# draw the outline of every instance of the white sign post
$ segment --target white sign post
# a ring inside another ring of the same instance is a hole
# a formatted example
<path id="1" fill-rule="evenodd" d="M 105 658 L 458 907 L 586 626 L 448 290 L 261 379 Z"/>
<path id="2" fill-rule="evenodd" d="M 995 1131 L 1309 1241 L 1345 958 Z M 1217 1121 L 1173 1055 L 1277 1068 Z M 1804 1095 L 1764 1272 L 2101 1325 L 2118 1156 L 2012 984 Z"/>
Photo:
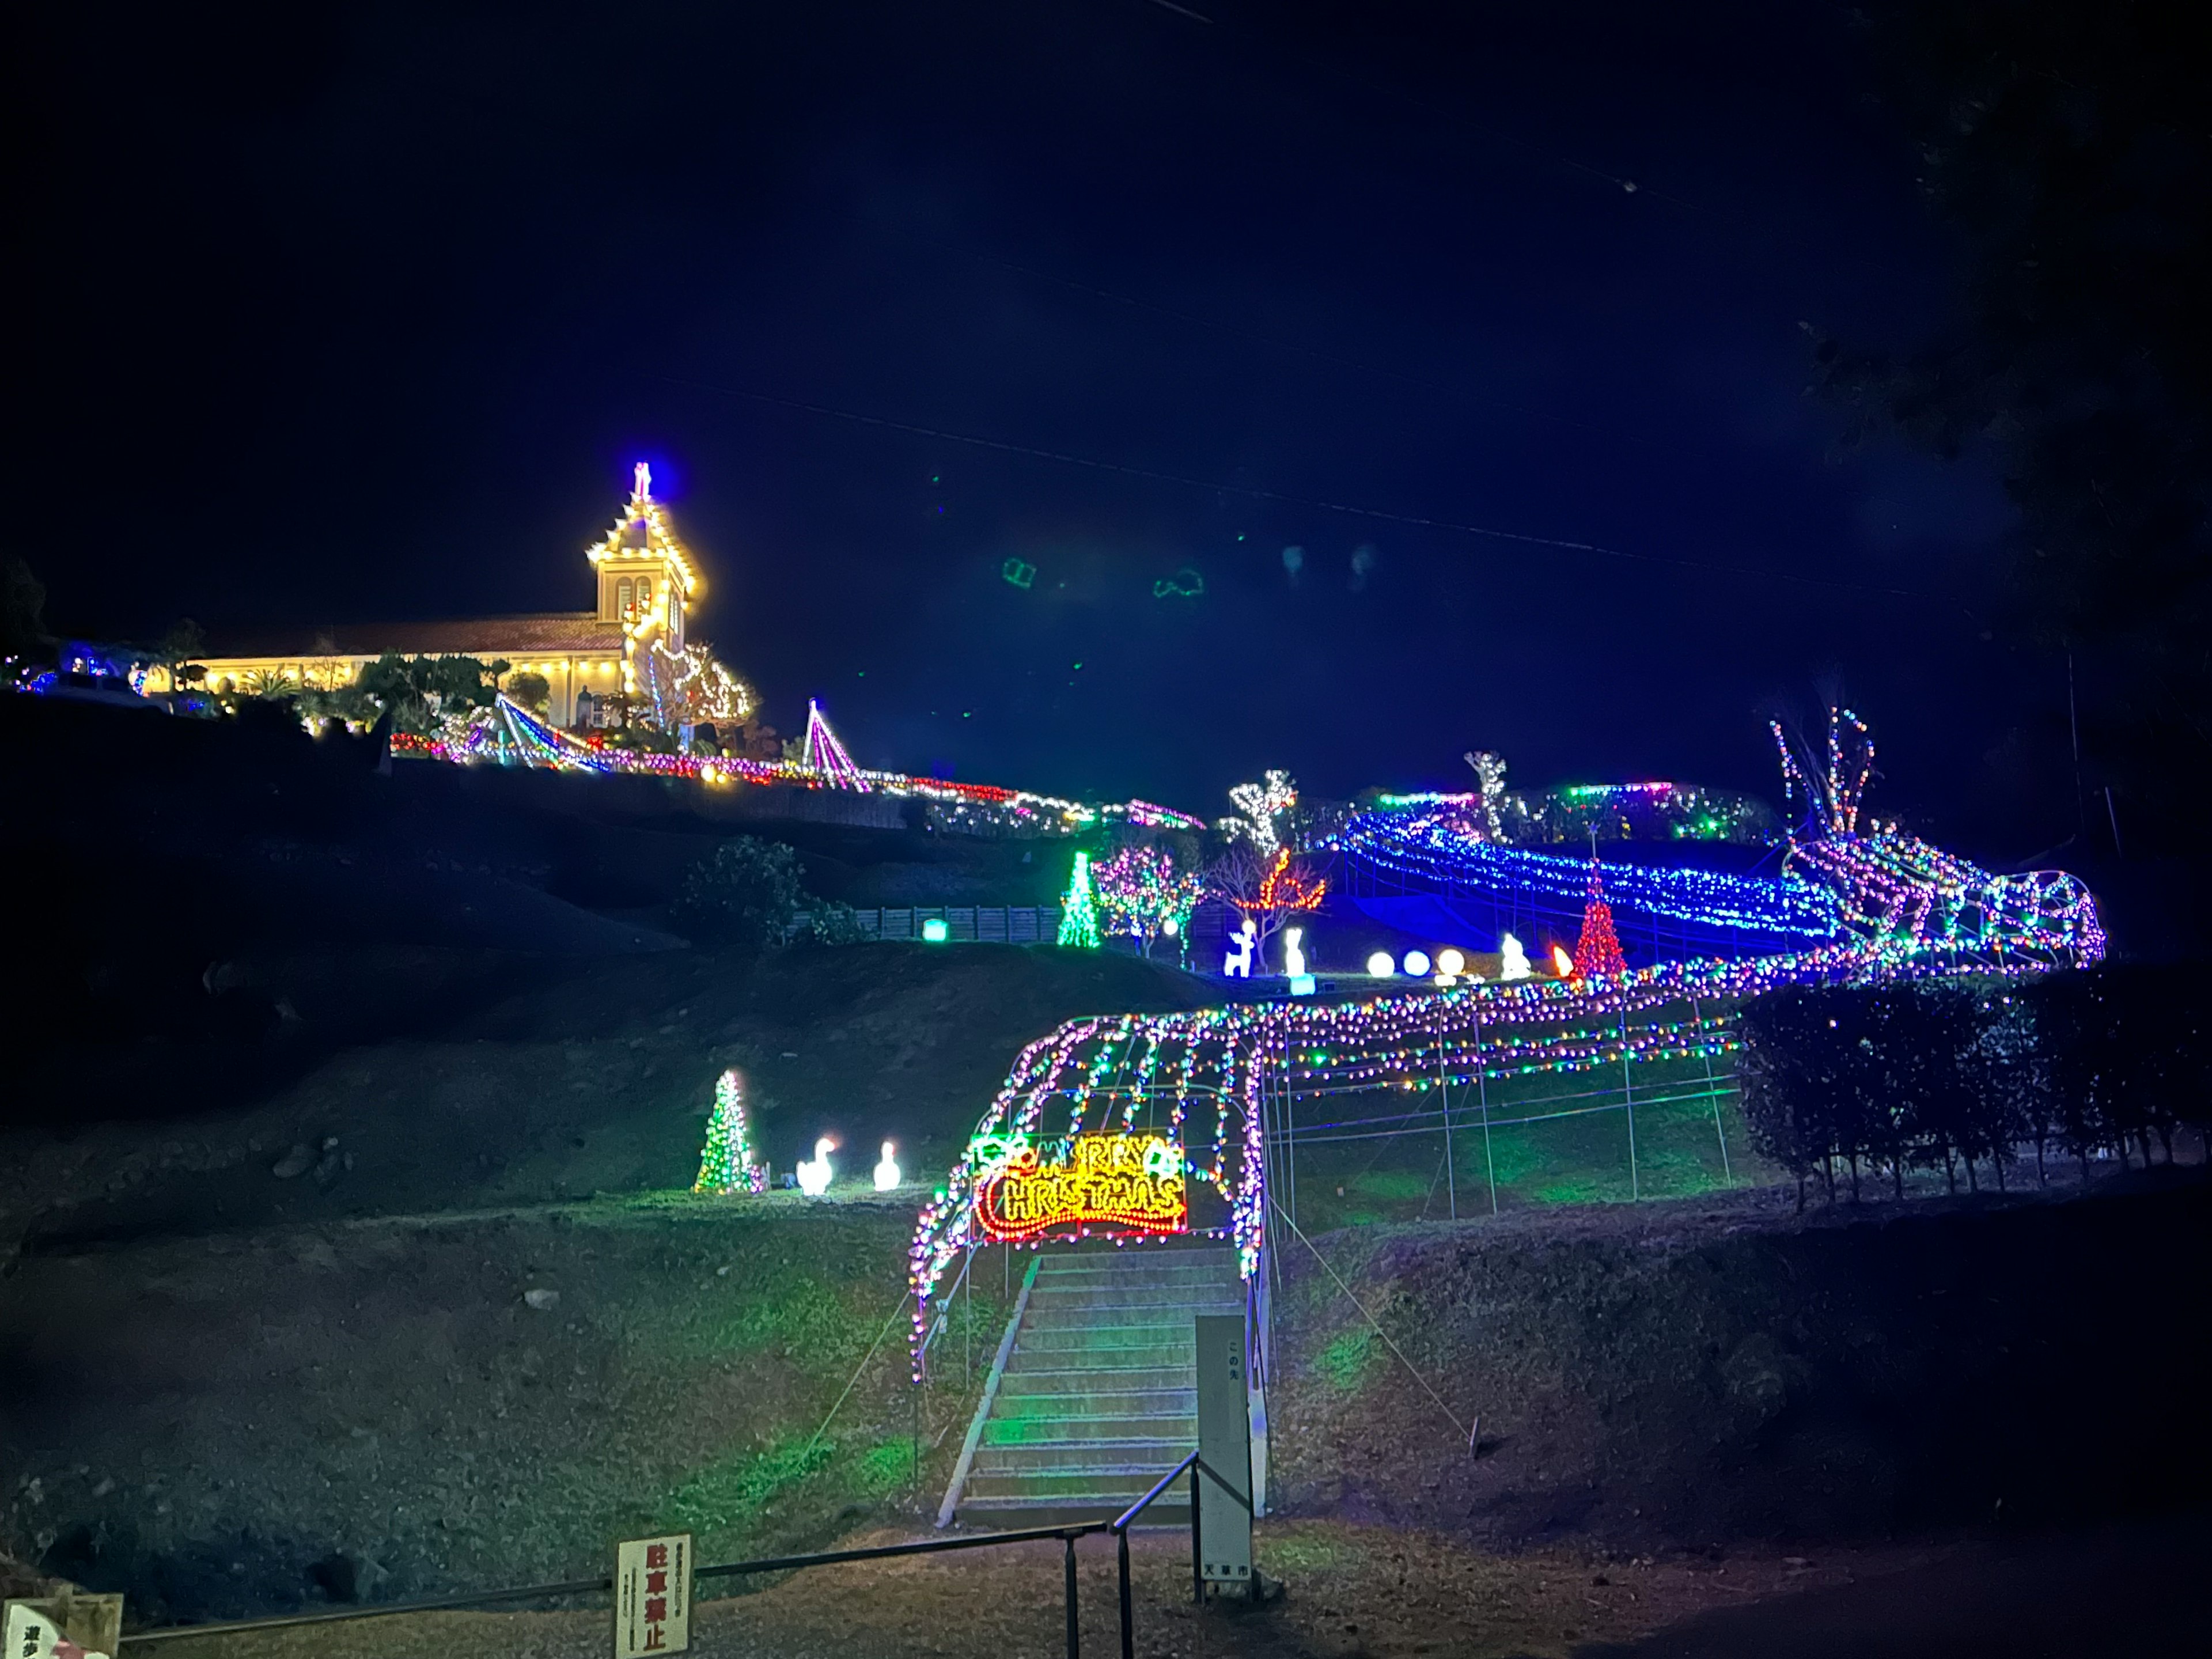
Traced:
<path id="1" fill-rule="evenodd" d="M 614 1659 L 638 1659 L 642 1656 L 688 1651 L 693 1562 L 691 1534 L 618 1543 L 614 1592 Z"/>
<path id="2" fill-rule="evenodd" d="M 1198 1316 L 1194 1318 L 1199 1456 L 1232 1490 L 1225 1491 L 1201 1471 L 1195 1471 L 1202 1583 L 1253 1586 L 1251 1493 L 1253 1490 L 1249 1407 L 1245 1365 L 1246 1322 L 1243 1316 Z"/>
<path id="3" fill-rule="evenodd" d="M 4 1606 L 4 1659 L 106 1659 L 116 1643 L 106 1632 L 110 1624 L 120 1630 L 120 1595 L 7 1601 Z M 106 1643 L 106 1650 L 96 1650 L 71 1638 L 71 1631 L 90 1641 Z"/>

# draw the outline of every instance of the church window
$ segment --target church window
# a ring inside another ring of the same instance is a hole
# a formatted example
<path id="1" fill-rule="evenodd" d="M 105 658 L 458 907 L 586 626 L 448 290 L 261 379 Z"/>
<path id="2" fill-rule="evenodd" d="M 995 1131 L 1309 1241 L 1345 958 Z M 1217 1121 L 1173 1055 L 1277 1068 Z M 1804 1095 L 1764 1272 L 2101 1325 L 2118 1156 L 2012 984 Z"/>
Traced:
<path id="1" fill-rule="evenodd" d="M 637 606 L 640 616 L 650 614 L 652 602 L 652 585 L 649 580 L 641 578 L 637 584 Z"/>
<path id="2" fill-rule="evenodd" d="M 617 604 L 618 614 L 626 621 L 635 616 L 632 580 L 625 578 L 617 583 Z"/>

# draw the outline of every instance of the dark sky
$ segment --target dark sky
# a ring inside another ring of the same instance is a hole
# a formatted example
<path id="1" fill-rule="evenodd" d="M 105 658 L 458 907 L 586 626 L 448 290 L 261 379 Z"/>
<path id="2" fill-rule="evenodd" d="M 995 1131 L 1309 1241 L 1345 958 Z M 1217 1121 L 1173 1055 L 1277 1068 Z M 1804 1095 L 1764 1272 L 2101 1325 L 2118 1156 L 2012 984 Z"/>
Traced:
<path id="1" fill-rule="evenodd" d="M 613 515 L 635 458 L 648 458 L 713 584 L 702 628 L 790 731 L 818 694 L 863 763 L 1223 811 L 1227 784 L 1279 763 L 1317 791 L 1464 784 L 1463 749 L 1501 749 L 1517 783 L 1665 775 L 1778 793 L 1761 708 L 1835 678 L 1877 726 L 1887 780 L 1875 799 L 1992 859 L 2022 858 L 2071 827 L 2059 752 L 2065 668 L 1984 641 L 1974 607 L 2010 513 L 1990 470 L 1894 449 L 1836 455 L 1837 416 L 1807 397 L 1807 321 L 1870 343 L 1907 344 L 1944 324 L 1954 284 L 1944 237 L 1915 197 L 1911 155 L 1872 104 L 1844 9 L 1806 0 L 1432 7 L 1200 0 L 1207 25 L 1151 0 L 495 6 L 19 10 L 9 71 L 18 328 L 10 329 L 9 542 L 47 581 L 57 628 L 148 635 L 180 614 L 222 625 L 584 608 L 582 548 Z M 1182 483 L 855 422 L 801 403 L 1196 481 Z M 1413 523 L 1417 519 L 1604 546 L 1626 558 Z M 1010 557 L 1036 568 L 1026 592 L 1000 580 Z"/>

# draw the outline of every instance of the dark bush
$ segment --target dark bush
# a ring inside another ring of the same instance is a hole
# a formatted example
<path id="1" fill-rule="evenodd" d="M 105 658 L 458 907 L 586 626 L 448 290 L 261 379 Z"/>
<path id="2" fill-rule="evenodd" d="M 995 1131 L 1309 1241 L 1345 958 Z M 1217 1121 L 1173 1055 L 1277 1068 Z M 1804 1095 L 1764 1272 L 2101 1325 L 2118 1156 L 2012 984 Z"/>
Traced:
<path id="1" fill-rule="evenodd" d="M 2201 968 L 2104 967 L 2025 979 L 1927 981 L 1869 988 L 1789 989 L 1753 1001 L 1741 1017 L 1740 1077 L 1746 1122 L 1759 1152 L 1797 1177 L 1801 1206 L 1807 1182 L 1818 1175 L 1832 1199 L 1840 1175 L 1857 1198 L 1863 1171 L 1883 1173 L 1900 1195 L 1908 1168 L 1942 1170 L 1950 1188 L 1978 1188 L 1984 1168 L 2003 1187 L 2008 1165 L 2032 1147 L 2039 1179 L 2053 1146 L 2075 1158 L 2086 1178 L 2092 1158 L 2172 1161 L 2178 1128 L 2212 1129 L 2212 974 Z"/>
<path id="2" fill-rule="evenodd" d="M 787 943 L 803 899 L 798 857 L 788 845 L 736 836 L 686 872 L 678 904 L 679 916 L 696 942 L 722 948 L 757 951 L 777 948 Z"/>
<path id="3" fill-rule="evenodd" d="M 810 899 L 809 905 L 811 942 L 820 945 L 840 945 L 861 943 L 868 938 L 862 927 L 854 906 L 841 901 Z"/>

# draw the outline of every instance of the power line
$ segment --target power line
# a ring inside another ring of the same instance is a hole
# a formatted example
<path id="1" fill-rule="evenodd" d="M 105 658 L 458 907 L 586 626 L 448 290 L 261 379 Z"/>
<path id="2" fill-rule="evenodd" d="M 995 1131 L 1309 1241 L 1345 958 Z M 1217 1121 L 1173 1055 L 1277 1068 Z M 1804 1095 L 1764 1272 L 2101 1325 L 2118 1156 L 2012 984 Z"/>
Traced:
<path id="1" fill-rule="evenodd" d="M 1778 581 L 1832 591 L 1850 591 L 1931 603 L 1931 597 L 1897 587 L 1616 548 L 1586 541 L 1549 537 L 1216 481 L 944 429 L 740 387 L 726 386 L 684 376 L 663 374 L 664 382 L 715 394 L 814 414 L 853 423 L 1102 471 L 1365 519 L 1637 562 L 1670 566 L 1739 579 Z"/>

